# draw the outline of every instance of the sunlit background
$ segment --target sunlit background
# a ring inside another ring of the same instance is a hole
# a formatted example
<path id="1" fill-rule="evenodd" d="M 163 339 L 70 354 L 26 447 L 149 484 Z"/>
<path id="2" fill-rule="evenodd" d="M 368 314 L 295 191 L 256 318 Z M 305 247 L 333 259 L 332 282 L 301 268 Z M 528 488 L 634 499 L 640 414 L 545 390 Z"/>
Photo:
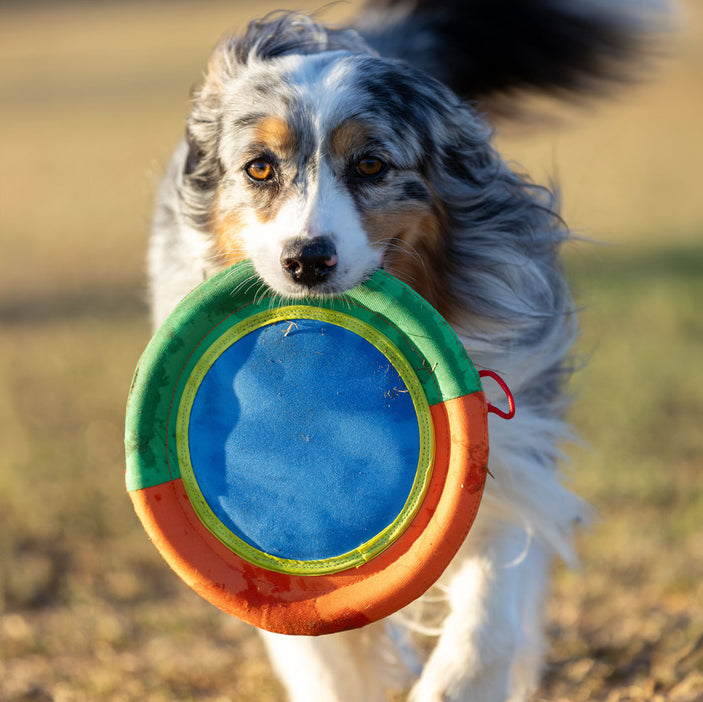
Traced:
<path id="1" fill-rule="evenodd" d="M 93 2 L 1 0 L 0 13 L 0 700 L 20 701 L 183 700 L 272 702 L 283 699 L 251 630 L 200 599 L 169 571 L 137 522 L 123 484 L 122 416 L 132 371 L 150 333 L 145 304 L 144 257 L 155 187 L 171 150 L 183 132 L 190 90 L 200 79 L 210 48 L 223 32 L 275 8 L 315 9 L 323 3 L 124 0 Z M 580 235 L 602 242 L 571 244 L 566 259 L 583 312 L 579 353 L 589 361 L 574 383 L 574 421 L 584 444 L 567 448 L 574 461 L 566 467 L 573 485 L 598 507 L 599 520 L 580 540 L 583 568 L 572 574 L 559 567 L 550 614 L 551 665 L 537 700 L 703 700 L 703 311 L 703 5 L 689 0 L 679 21 L 680 29 L 642 82 L 575 109 L 533 112 L 529 124 L 498 123 L 496 140 L 503 153 L 540 182 L 555 178 L 562 188 L 565 217 Z M 354 12 L 354 2 L 334 5 L 323 15 L 334 22 Z"/>

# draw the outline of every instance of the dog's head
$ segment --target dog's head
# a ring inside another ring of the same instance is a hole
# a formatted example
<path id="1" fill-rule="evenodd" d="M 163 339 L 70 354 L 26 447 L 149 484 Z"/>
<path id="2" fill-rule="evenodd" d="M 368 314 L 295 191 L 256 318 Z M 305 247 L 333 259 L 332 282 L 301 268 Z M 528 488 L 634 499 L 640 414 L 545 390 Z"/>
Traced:
<path id="1" fill-rule="evenodd" d="M 205 83 L 196 96 L 188 127 L 189 154 L 185 163 L 182 198 L 193 223 L 214 235 L 217 254 L 225 264 L 247 256 L 270 287 L 286 297 L 338 294 L 358 284 L 381 265 L 432 298 L 442 276 L 435 273 L 449 266 L 444 233 L 450 222 L 439 191 L 446 176 L 466 177 L 467 150 L 485 141 L 486 130 L 453 93 L 438 82 L 403 63 L 375 57 L 354 32 L 324 31 L 310 19 L 286 15 L 265 23 L 254 23 L 243 37 L 223 40 L 213 53 Z"/>

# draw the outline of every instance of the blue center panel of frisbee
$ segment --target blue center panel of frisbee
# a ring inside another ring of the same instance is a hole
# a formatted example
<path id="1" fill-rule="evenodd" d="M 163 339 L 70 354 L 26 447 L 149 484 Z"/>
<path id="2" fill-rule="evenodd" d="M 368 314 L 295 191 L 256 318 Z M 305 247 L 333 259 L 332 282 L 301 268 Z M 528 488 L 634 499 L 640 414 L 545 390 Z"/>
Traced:
<path id="1" fill-rule="evenodd" d="M 409 391 L 390 361 L 368 341 L 343 327 L 316 320 L 299 319 L 266 325 L 242 337 L 223 352 L 209 369 L 199 387 L 192 406 L 188 434 L 192 468 L 201 493 L 218 519 L 244 542 L 275 557 L 304 561 L 324 559 L 346 554 L 375 537 L 398 517 L 409 495 L 417 472 L 420 449 L 418 419 Z"/>

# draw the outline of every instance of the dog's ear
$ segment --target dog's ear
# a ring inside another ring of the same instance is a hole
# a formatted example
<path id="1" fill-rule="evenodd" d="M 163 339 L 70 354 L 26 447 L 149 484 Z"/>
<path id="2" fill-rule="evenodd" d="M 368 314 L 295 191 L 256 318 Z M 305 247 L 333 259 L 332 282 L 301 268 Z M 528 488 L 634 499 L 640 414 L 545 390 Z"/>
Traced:
<path id="1" fill-rule="evenodd" d="M 187 153 L 183 168 L 183 174 L 187 182 L 197 190 L 204 191 L 213 189 L 221 172 L 220 164 L 217 157 L 220 128 L 223 93 L 225 84 L 233 78 L 236 72 L 231 49 L 227 40 L 222 40 L 214 49 L 209 59 L 207 73 L 201 86 L 193 93 L 191 113 L 187 121 L 186 133 Z"/>
<path id="2" fill-rule="evenodd" d="M 183 170 L 183 174 L 197 190 L 209 190 L 215 187 L 222 171 L 220 163 L 216 156 L 216 144 L 212 144 L 198 140 L 193 134 L 189 125 L 186 129 L 185 137 L 188 148 Z"/>
<path id="3" fill-rule="evenodd" d="M 218 155 L 220 134 L 223 88 L 229 74 L 228 64 L 224 57 L 222 44 L 218 44 L 210 59 L 206 76 L 202 85 L 193 95 L 191 113 L 188 117 L 185 138 L 187 149 L 182 168 L 183 185 L 179 192 L 185 214 L 193 227 L 206 231 L 210 228 L 216 196 L 217 186 L 223 171 Z"/>
<path id="4" fill-rule="evenodd" d="M 203 158 L 203 152 L 200 146 L 193 136 L 190 130 L 186 128 L 186 136 L 185 136 L 188 148 L 187 154 L 184 167 L 184 175 L 191 176 L 197 169 Z"/>

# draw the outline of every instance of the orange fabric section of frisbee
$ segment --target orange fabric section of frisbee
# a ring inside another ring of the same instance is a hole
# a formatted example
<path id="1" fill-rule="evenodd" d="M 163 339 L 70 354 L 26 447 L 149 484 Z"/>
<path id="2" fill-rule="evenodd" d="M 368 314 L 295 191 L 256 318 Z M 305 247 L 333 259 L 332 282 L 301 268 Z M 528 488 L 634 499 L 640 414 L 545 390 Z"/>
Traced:
<path id="1" fill-rule="evenodd" d="M 158 550 L 178 575 L 200 595 L 223 610 L 255 626 L 279 633 L 312 635 L 327 634 L 361 626 L 389 615 L 419 597 L 433 584 L 449 563 L 465 539 L 477 512 L 486 476 L 488 445 L 485 399 L 481 391 L 431 406 L 437 445 L 432 481 L 420 509 L 404 533 L 382 553 L 357 568 L 329 575 L 311 576 L 292 575 L 265 570 L 240 558 L 212 534 L 197 516 L 180 479 L 130 492 L 136 512 Z"/>

